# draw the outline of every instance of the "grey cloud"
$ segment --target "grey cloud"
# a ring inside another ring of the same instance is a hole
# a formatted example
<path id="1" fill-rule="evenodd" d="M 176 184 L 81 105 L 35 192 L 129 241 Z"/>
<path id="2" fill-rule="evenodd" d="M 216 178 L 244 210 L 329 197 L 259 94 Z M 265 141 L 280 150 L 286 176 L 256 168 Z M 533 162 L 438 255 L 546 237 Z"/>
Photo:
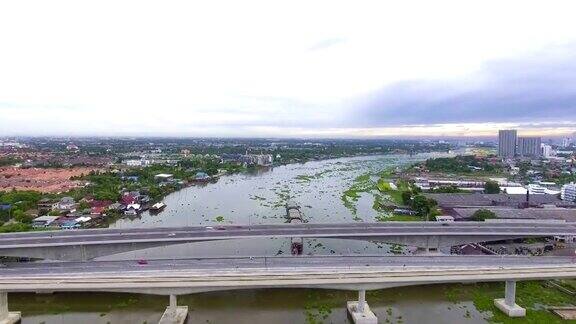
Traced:
<path id="1" fill-rule="evenodd" d="M 408 81 L 394 84 L 362 98 L 356 98 L 349 103 L 355 110 L 354 122 L 363 126 L 382 126 L 412 124 L 466 123 L 485 122 L 531 122 L 576 121 L 576 44 L 564 47 L 545 50 L 528 57 L 488 62 L 480 71 L 469 78 L 455 81 Z"/>

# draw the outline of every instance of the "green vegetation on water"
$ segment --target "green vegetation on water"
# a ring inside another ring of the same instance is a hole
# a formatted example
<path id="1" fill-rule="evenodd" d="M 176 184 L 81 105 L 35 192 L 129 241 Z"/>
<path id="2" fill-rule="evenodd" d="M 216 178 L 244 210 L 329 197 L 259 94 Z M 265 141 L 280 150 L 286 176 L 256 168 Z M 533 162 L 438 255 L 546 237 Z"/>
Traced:
<path id="1" fill-rule="evenodd" d="M 358 176 L 351 187 L 343 193 L 341 199 L 346 207 L 356 216 L 357 210 L 355 204 L 361 196 L 360 197 L 360 193 L 369 193 L 376 190 L 376 182 L 372 181 L 369 174 L 363 174 L 365 175 Z"/>
<path id="2" fill-rule="evenodd" d="M 350 188 L 342 193 L 341 199 L 345 207 L 349 209 L 358 221 L 356 204 L 361 197 L 362 192 L 372 195 L 373 199 L 373 208 L 378 214 L 375 218 L 376 221 L 418 221 L 438 215 L 437 205 L 435 201 L 420 194 L 420 190 L 408 181 L 400 178 L 394 180 L 392 170 L 386 170 L 378 173 L 379 179 L 373 180 L 374 175 L 367 173 L 356 178 Z M 416 215 L 402 215 L 394 212 L 395 208 L 409 209 L 416 213 Z"/>
<path id="3" fill-rule="evenodd" d="M 546 287 L 544 282 L 518 282 L 517 287 L 517 303 L 527 309 L 527 318 L 509 318 L 494 306 L 493 299 L 504 297 L 504 283 L 453 284 L 394 288 L 367 292 L 368 303 L 375 312 L 382 323 L 409 323 L 414 317 L 409 316 L 411 312 L 421 313 L 431 310 L 425 306 L 423 310 L 418 307 L 434 302 L 444 306 L 434 307 L 434 314 L 430 314 L 430 322 L 441 323 L 442 316 L 447 313 L 460 314 L 462 321 L 473 316 L 481 316 L 491 323 L 513 324 L 518 323 L 549 324 L 572 323 L 576 321 L 563 321 L 556 315 L 547 310 L 546 307 L 572 305 L 575 301 L 573 297 L 553 288 Z M 239 316 L 233 311 L 237 308 L 270 311 L 279 309 L 283 312 L 303 314 L 305 323 L 314 324 L 338 322 L 346 312 L 345 307 L 346 301 L 357 299 L 357 292 L 328 290 L 272 289 L 268 290 L 256 290 L 217 292 L 180 296 L 177 302 L 181 305 L 186 305 L 200 317 L 223 312 L 231 316 Z M 143 310 L 152 311 L 161 314 L 165 309 L 167 301 L 153 296 L 124 294 L 100 293 L 73 293 L 44 295 L 16 293 L 9 295 L 11 308 L 23 311 L 25 316 L 90 312 L 103 314 L 116 311 L 137 313 Z M 402 253 L 402 246 L 393 246 L 391 250 Z M 475 313 L 474 308 L 481 313 Z M 199 311 L 206 310 L 206 314 Z"/>
<path id="4" fill-rule="evenodd" d="M 575 301 L 573 297 L 564 293 L 557 289 L 545 286 L 545 282 L 541 281 L 532 281 L 528 282 L 517 282 L 516 303 L 527 310 L 527 314 L 525 318 L 510 318 L 499 310 L 494 305 L 494 299 L 503 298 L 505 288 L 504 283 L 481 283 L 466 285 L 452 285 L 447 287 L 446 296 L 450 301 L 457 303 L 462 300 L 471 299 L 477 310 L 487 315 L 487 319 L 492 323 L 502 323 L 506 324 L 523 323 L 531 323 L 535 324 L 546 323 L 550 324 L 559 323 L 576 323 L 576 321 L 564 321 L 559 317 L 546 309 L 546 307 L 557 306 L 569 306 L 573 305 Z"/>

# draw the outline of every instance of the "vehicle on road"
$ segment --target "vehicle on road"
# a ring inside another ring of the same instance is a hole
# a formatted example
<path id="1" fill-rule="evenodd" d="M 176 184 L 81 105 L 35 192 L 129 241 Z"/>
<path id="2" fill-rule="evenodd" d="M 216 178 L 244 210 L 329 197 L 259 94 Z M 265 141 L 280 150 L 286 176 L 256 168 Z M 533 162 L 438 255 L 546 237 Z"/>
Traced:
<path id="1" fill-rule="evenodd" d="M 148 263 L 148 261 L 143 259 L 139 260 L 136 262 L 140 265 L 147 265 Z"/>

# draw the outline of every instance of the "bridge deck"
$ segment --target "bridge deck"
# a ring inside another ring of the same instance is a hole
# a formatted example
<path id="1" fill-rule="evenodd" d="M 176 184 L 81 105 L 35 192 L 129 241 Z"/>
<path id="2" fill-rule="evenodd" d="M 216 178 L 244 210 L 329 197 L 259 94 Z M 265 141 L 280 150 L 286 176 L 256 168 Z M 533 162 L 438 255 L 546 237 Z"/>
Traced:
<path id="1" fill-rule="evenodd" d="M 330 256 L 326 257 L 289 257 L 221 258 L 148 261 L 148 265 L 140 265 L 133 261 L 103 262 L 99 261 L 81 262 L 10 264 L 0 270 L 0 290 L 11 291 L 122 291 L 161 294 L 188 293 L 218 290 L 280 287 L 299 287 L 349 289 L 379 289 L 388 287 L 449 282 L 464 282 L 543 279 L 576 277 L 576 263 L 572 257 L 554 257 L 476 256 L 472 257 L 452 256 L 383 257 L 379 256 Z"/>
<path id="2" fill-rule="evenodd" d="M 189 273 L 217 273 L 264 271 L 271 273 L 279 271 L 306 271 L 311 272 L 338 269 L 386 270 L 394 271 L 449 268 L 454 269 L 466 269 L 516 267 L 572 266 L 576 268 L 576 257 L 555 257 L 503 256 L 457 256 L 449 255 L 427 256 L 413 256 L 352 255 L 348 256 L 306 256 L 292 257 L 288 256 L 254 257 L 225 257 L 147 260 L 145 264 L 140 264 L 134 260 L 111 261 L 63 262 L 47 262 L 7 263 L 5 267 L 0 268 L 0 281 L 8 277 L 43 276 L 65 276 L 70 277 L 90 275 L 104 275 L 112 273 L 133 274 L 139 275 L 143 272 L 169 272 L 173 274 L 179 271 L 185 271 Z"/>
<path id="3" fill-rule="evenodd" d="M 393 236 L 511 236 L 529 237 L 563 235 L 576 235 L 576 223 L 560 223 L 495 223 L 473 222 L 458 222 L 447 225 L 433 222 L 391 222 L 387 223 L 318 224 L 291 224 L 244 226 L 239 225 L 231 226 L 212 226 L 177 228 L 123 229 L 104 229 L 0 234 L 0 250 L 13 248 L 76 245 L 113 244 L 139 242 L 182 242 L 267 237 L 363 238 Z"/>

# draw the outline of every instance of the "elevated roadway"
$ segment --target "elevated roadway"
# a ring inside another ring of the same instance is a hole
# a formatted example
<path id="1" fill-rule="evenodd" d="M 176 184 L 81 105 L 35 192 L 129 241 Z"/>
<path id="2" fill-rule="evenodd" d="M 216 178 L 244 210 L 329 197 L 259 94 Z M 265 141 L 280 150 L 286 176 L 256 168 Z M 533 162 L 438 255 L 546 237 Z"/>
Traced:
<path id="1" fill-rule="evenodd" d="M 366 291 L 393 287 L 428 284 L 497 281 L 506 281 L 505 298 L 494 300 L 495 305 L 509 316 L 518 317 L 525 316 L 526 310 L 515 303 L 516 281 L 576 277 L 576 258 L 570 257 L 479 256 L 393 256 L 385 257 L 379 256 L 338 256 L 214 258 L 171 260 L 154 260 L 144 264 L 130 261 L 46 262 L 40 263 L 8 264 L 0 270 L 0 321 L 15 323 L 20 317 L 20 312 L 8 312 L 8 292 L 96 291 L 142 293 L 170 296 L 170 304 L 159 323 L 183 323 L 188 311 L 187 306 L 177 306 L 177 296 L 192 293 L 241 289 L 280 288 L 310 288 L 356 290 L 360 293 L 357 301 L 347 302 L 347 308 L 355 324 L 374 324 L 379 321 L 366 302 Z"/>
<path id="2" fill-rule="evenodd" d="M 295 257 L 210 258 L 171 260 L 151 260 L 144 264 L 133 261 L 44 262 L 8 264 L 0 269 L 0 291 L 21 292 L 56 291 L 93 291 L 128 292 L 167 295 L 172 294 L 185 294 L 221 290 L 267 288 L 323 288 L 353 290 L 370 290 L 401 286 L 454 282 L 504 281 L 509 280 L 534 280 L 576 277 L 576 259 L 571 257 L 480 256 L 306 256 Z"/>
<path id="3" fill-rule="evenodd" d="M 0 235 L 0 255 L 71 261 L 84 261 L 103 256 L 156 247 L 197 242 L 274 237 L 279 238 L 318 238 L 347 239 L 399 244 L 427 249 L 437 249 L 461 244 L 524 238 L 557 236 L 576 236 L 576 223 L 496 223 L 474 222 L 455 222 L 450 224 L 433 222 L 389 222 L 384 223 L 318 224 L 292 224 L 241 226 L 212 226 L 173 228 L 80 230 L 4 234 Z"/>

